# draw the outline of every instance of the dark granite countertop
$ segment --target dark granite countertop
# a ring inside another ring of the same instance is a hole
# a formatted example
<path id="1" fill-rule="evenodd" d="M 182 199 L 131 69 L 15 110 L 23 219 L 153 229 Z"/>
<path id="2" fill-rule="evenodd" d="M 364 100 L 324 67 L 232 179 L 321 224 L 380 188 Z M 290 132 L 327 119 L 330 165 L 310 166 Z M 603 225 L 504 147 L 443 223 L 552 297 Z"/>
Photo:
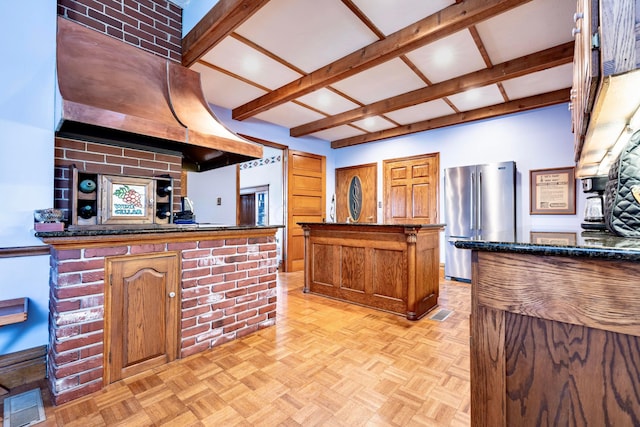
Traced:
<path id="1" fill-rule="evenodd" d="M 205 224 L 181 224 L 134 226 L 124 226 L 116 228 L 111 228 L 90 227 L 79 229 L 67 229 L 63 231 L 35 232 L 35 236 L 41 238 L 70 237 L 100 236 L 141 235 L 183 232 L 187 233 L 191 232 L 243 230 L 266 229 L 282 228 L 283 226 L 279 225 L 259 226 L 230 226 L 219 224 Z"/>
<path id="2" fill-rule="evenodd" d="M 617 260 L 640 261 L 640 238 L 623 238 L 604 231 L 587 231 L 579 229 L 568 231 L 531 231 L 525 232 L 519 231 L 518 235 L 523 236 L 514 241 L 495 241 L 479 239 L 475 240 L 454 240 L 454 245 L 459 248 L 483 251 L 516 253 L 542 255 L 585 257 Z"/>

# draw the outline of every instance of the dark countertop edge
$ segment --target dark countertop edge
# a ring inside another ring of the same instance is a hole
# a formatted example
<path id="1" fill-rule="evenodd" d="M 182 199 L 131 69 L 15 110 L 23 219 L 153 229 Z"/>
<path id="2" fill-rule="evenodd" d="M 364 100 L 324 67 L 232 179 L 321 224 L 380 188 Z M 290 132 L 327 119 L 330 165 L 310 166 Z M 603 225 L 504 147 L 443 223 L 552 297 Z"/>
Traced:
<path id="1" fill-rule="evenodd" d="M 395 228 L 399 227 L 404 228 L 440 228 L 444 229 L 445 224 L 396 224 L 374 223 L 357 223 L 335 222 L 298 222 L 297 224 L 301 226 L 344 226 L 367 227 L 380 227 Z"/>
<path id="2" fill-rule="evenodd" d="M 145 235 L 154 234 L 179 233 L 202 232 L 214 232 L 237 231 L 260 230 L 283 228 L 284 226 L 280 225 L 258 226 L 199 226 L 195 224 L 181 224 L 183 225 L 143 228 L 129 228 L 105 229 L 79 229 L 59 231 L 41 232 L 35 232 L 35 237 L 42 238 L 71 237 L 98 236 L 107 236 L 130 235 L 141 234 Z"/>
<path id="3" fill-rule="evenodd" d="M 640 261 L 640 249 L 625 249 L 609 247 L 564 246 L 518 243 L 459 240 L 454 242 L 455 247 L 463 249 L 469 249 L 490 252 L 514 253 L 551 256 L 586 257 L 613 260 Z"/>

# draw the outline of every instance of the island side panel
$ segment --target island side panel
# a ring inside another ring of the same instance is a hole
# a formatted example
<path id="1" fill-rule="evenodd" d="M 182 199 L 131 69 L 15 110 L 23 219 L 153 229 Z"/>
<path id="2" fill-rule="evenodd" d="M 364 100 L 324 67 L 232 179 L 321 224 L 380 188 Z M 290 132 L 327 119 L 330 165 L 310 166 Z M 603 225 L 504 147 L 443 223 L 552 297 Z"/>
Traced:
<path id="1" fill-rule="evenodd" d="M 582 257 L 551 256 L 473 251 L 473 270 L 471 330 L 472 337 L 471 356 L 472 425 L 476 426 L 533 425 L 565 424 L 567 416 L 580 425 L 636 425 L 640 423 L 640 400 L 636 392 L 640 387 L 640 342 L 637 323 L 639 317 L 635 282 L 628 279 L 640 272 L 638 263 Z"/>
<path id="2" fill-rule="evenodd" d="M 415 292 L 416 304 L 416 314 L 418 318 L 423 316 L 437 306 L 439 294 L 439 270 L 440 266 L 439 243 L 440 230 L 436 229 L 428 229 L 419 231 L 416 246 L 416 260 L 415 264 L 416 284 Z"/>

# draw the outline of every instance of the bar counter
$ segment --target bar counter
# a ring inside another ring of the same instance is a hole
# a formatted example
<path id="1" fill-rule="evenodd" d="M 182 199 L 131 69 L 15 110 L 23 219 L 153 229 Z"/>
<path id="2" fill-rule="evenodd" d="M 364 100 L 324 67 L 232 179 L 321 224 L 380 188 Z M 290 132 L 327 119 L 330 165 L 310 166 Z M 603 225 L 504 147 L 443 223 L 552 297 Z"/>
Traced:
<path id="1" fill-rule="evenodd" d="M 535 232 L 516 242 L 458 241 L 455 246 L 472 250 L 471 375 L 471 419 L 474 426 L 585 425 L 613 426 L 640 425 L 640 303 L 640 285 L 640 239 L 625 239 L 603 232 L 572 231 L 547 233 Z"/>
<path id="2" fill-rule="evenodd" d="M 444 226 L 440 224 L 421 225 L 417 224 L 324 223 L 307 223 L 300 223 L 304 231 L 305 243 L 305 274 L 304 291 L 350 302 L 402 315 L 411 320 L 418 320 L 437 305 L 439 290 L 439 235 Z"/>
<path id="3" fill-rule="evenodd" d="M 113 382 L 160 366 L 173 360 L 195 354 L 274 325 L 276 320 L 277 291 L 276 286 L 278 264 L 275 237 L 278 226 L 248 227 L 195 224 L 152 227 L 129 226 L 45 232 L 39 232 L 35 235 L 50 246 L 51 262 L 50 279 L 50 313 L 47 370 L 52 397 L 55 404 L 65 403 L 96 391 Z"/>

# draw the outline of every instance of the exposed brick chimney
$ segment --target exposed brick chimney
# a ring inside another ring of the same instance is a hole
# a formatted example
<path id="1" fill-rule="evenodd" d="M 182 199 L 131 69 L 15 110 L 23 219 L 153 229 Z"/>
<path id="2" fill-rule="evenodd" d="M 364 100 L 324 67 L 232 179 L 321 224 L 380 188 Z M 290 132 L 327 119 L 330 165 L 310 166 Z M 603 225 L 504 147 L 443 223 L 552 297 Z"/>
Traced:
<path id="1" fill-rule="evenodd" d="M 160 56 L 181 63 L 182 9 L 166 0 L 58 0 L 58 15 Z"/>

